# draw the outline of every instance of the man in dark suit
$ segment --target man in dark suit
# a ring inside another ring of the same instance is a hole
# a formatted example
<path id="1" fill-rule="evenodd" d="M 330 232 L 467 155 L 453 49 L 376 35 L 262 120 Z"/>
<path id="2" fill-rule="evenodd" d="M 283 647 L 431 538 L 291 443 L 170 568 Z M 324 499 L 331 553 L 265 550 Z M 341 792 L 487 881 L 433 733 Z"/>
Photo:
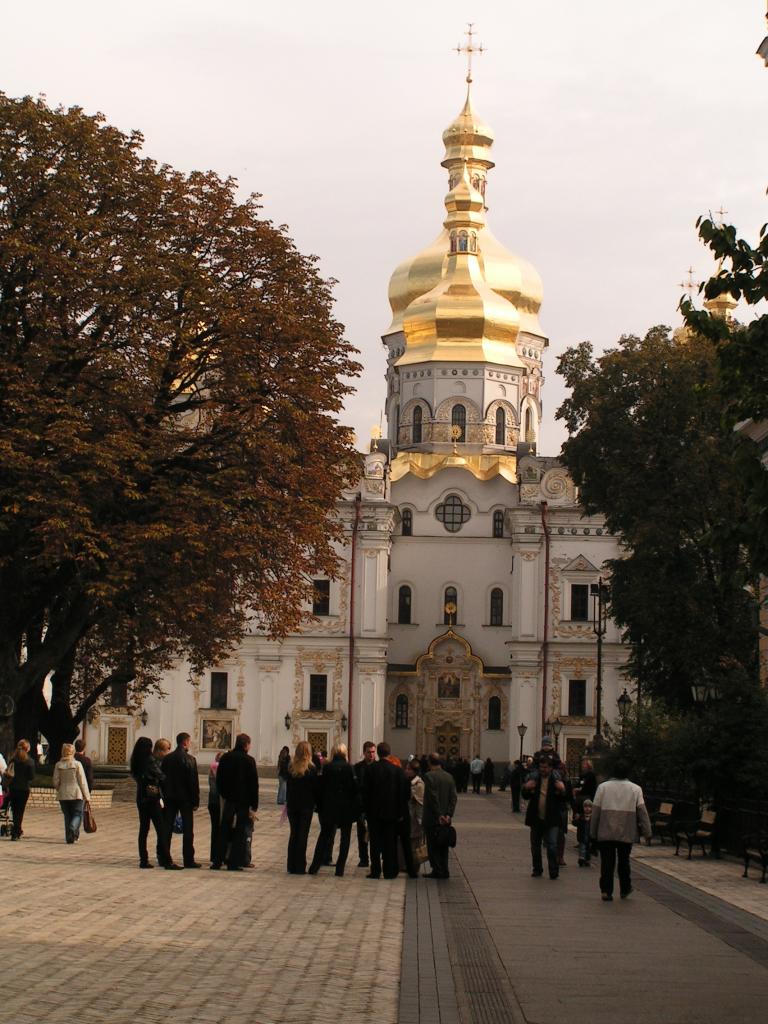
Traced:
<path id="1" fill-rule="evenodd" d="M 216 777 L 217 789 L 222 802 L 219 849 L 217 859 L 211 865 L 212 869 L 221 868 L 229 846 L 228 870 L 241 871 L 248 863 L 246 836 L 252 813 L 259 809 L 259 783 L 256 762 L 249 754 L 251 739 L 246 733 L 237 736 L 234 749 L 221 757 Z"/>
<path id="2" fill-rule="evenodd" d="M 357 833 L 359 857 L 358 867 L 369 867 L 369 847 L 367 833 L 368 831 L 364 807 L 362 807 L 360 816 L 357 822 Z M 360 793 L 363 793 L 363 779 L 368 766 L 376 760 L 376 745 L 370 741 L 366 741 L 363 745 L 363 759 L 354 765 L 354 771 Z"/>
<path id="3" fill-rule="evenodd" d="M 429 755 L 430 769 L 424 778 L 424 795 L 423 826 L 427 841 L 428 853 L 432 870 L 428 878 L 449 878 L 448 855 L 448 844 L 444 840 L 443 827 L 451 825 L 457 802 L 457 792 L 455 780 L 442 766 L 441 758 L 436 752 Z"/>
<path id="4" fill-rule="evenodd" d="M 193 831 L 193 814 L 199 807 L 199 780 L 196 760 L 189 752 L 191 738 L 188 733 L 182 732 L 176 737 L 177 747 L 175 751 L 165 756 L 162 762 L 162 769 L 165 779 L 163 785 L 164 810 L 169 850 L 172 836 L 173 823 L 178 813 L 181 814 L 183 830 L 183 864 L 185 868 L 200 868 L 200 864 L 195 861 Z"/>
<path id="5" fill-rule="evenodd" d="M 387 760 L 391 753 L 390 745 L 382 741 L 377 747 L 378 760 L 367 766 L 363 778 L 363 801 L 368 824 L 370 840 L 370 878 L 380 878 L 383 870 L 383 878 L 395 878 L 398 873 L 397 842 L 399 821 L 408 802 L 410 788 L 403 769 Z"/>

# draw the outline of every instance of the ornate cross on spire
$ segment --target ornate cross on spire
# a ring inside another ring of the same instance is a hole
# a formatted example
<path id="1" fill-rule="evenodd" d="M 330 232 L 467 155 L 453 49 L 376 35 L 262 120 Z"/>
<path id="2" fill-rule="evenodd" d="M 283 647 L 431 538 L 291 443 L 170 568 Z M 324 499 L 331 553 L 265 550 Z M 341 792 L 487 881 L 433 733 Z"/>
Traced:
<path id="1" fill-rule="evenodd" d="M 697 289 L 697 286 L 693 278 L 693 267 L 689 266 L 687 273 L 687 278 L 678 285 L 683 291 L 687 293 L 689 300 L 693 295 Z"/>
<path id="2" fill-rule="evenodd" d="M 474 23 L 468 23 L 467 31 L 464 33 L 467 37 L 467 42 L 465 46 L 458 45 L 455 49 L 460 56 L 464 52 L 467 56 L 467 72 L 466 81 L 469 85 L 472 81 L 472 56 L 475 52 L 482 55 L 485 51 L 483 44 L 473 45 L 474 27 Z"/>
<path id="3" fill-rule="evenodd" d="M 724 209 L 722 202 L 721 207 L 717 210 L 715 212 L 718 218 L 717 225 L 719 227 L 724 227 L 724 219 L 728 212 L 728 211 Z"/>

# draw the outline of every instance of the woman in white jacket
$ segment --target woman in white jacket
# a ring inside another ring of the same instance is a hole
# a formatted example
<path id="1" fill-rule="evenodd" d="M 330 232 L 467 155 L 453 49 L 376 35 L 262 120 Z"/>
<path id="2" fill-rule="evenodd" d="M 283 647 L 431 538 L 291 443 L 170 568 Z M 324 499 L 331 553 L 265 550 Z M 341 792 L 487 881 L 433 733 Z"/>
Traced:
<path id="1" fill-rule="evenodd" d="M 62 756 L 55 766 L 53 776 L 53 785 L 56 791 L 64 817 L 66 843 L 72 844 L 78 841 L 83 812 L 84 801 L 90 801 L 90 794 L 82 764 L 74 758 L 75 749 L 73 744 L 65 743 L 62 747 Z"/>

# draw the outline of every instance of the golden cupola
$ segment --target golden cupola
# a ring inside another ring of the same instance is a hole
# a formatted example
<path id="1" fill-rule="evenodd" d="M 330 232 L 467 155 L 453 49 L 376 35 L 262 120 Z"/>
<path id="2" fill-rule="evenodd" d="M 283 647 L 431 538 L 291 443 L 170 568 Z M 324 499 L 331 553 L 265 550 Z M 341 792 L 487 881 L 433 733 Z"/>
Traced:
<path id="1" fill-rule="evenodd" d="M 406 325 L 413 320 L 407 312 L 414 302 L 433 290 L 445 277 L 452 259 L 449 221 L 452 214 L 450 204 L 460 182 L 466 178 L 471 191 L 478 195 L 484 222 L 477 224 L 477 244 L 475 256 L 478 271 L 485 284 L 499 298 L 516 308 L 518 331 L 545 341 L 538 317 L 543 292 L 540 276 L 531 264 L 509 251 L 495 238 L 485 222 L 487 174 L 495 165 L 489 154 L 493 143 L 493 131 L 475 114 L 469 84 L 466 100 L 460 113 L 444 132 L 445 156 L 442 162 L 449 175 L 448 217 L 440 234 L 427 248 L 398 266 L 390 279 L 389 300 L 392 312 L 392 322 L 386 333 L 391 334 L 404 329 L 407 348 L 411 343 Z M 419 315 L 419 337 L 423 340 L 424 320 Z M 471 359 L 488 358 L 478 350 Z M 500 310 L 495 306 L 495 312 L 489 311 L 492 320 Z M 434 331 L 441 336 L 437 323 Z"/>
<path id="2" fill-rule="evenodd" d="M 460 177 L 445 199 L 447 214 L 444 225 L 449 245 L 442 276 L 434 287 L 411 302 L 403 313 L 403 331 L 406 341 L 405 350 L 395 364 L 400 367 L 430 361 L 480 361 L 512 367 L 524 367 L 516 348 L 520 328 L 520 318 L 516 305 L 487 285 L 481 263 L 480 239 L 485 223 L 484 199 L 480 191 L 473 185 L 466 162 Z"/>

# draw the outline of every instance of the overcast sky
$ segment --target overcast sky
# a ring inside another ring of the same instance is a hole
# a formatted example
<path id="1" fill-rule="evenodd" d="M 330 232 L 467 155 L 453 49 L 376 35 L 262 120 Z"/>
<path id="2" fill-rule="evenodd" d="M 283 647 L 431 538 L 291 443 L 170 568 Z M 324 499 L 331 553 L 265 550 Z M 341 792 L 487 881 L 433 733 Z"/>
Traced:
<path id="1" fill-rule="evenodd" d="M 553 416 L 564 392 L 554 369 L 563 349 L 587 338 L 602 350 L 624 333 L 642 333 L 655 323 L 678 324 L 679 284 L 690 264 L 701 279 L 713 269 L 694 232 L 696 217 L 723 204 L 731 221 L 751 240 L 768 217 L 766 144 L 768 72 L 754 53 L 765 32 L 765 0 L 537 0 L 535 4 L 508 0 L 389 0 L 384 4 L 306 0 L 130 0 L 32 0 L 3 6 L 0 39 L 0 89 L 13 96 L 45 93 L 49 102 L 102 111 L 118 128 L 142 130 L 148 154 L 182 170 L 209 169 L 238 178 L 245 192 L 262 192 L 266 217 L 287 225 L 301 250 L 319 255 L 324 274 L 337 279 L 337 314 L 366 367 L 345 417 L 364 444 L 384 402 L 382 333 L 390 322 L 386 288 L 394 266 L 429 243 L 440 229 L 446 184 L 441 133 L 462 107 L 464 64 L 454 51 L 467 21 L 474 20 L 487 53 L 476 61 L 474 95 L 477 112 L 495 129 L 494 168 L 488 181 L 489 224 L 502 242 L 534 263 L 544 279 L 543 328 L 549 336 L 541 452 L 556 455 L 564 435 Z"/>

